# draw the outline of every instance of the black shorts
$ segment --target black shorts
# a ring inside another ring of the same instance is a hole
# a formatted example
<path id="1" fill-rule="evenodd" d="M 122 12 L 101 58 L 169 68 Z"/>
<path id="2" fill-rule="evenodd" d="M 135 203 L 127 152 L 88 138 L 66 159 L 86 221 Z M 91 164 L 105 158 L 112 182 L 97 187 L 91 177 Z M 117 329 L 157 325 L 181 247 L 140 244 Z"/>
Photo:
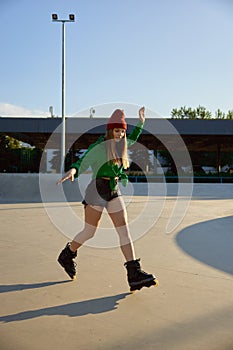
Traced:
<path id="1" fill-rule="evenodd" d="M 85 194 L 85 197 L 82 203 L 85 206 L 89 204 L 89 205 L 93 205 L 97 206 L 106 207 L 109 201 L 121 195 L 117 184 L 115 189 L 111 191 L 110 184 L 110 180 L 101 178 L 96 178 L 98 179 L 93 179 L 87 187 Z"/>

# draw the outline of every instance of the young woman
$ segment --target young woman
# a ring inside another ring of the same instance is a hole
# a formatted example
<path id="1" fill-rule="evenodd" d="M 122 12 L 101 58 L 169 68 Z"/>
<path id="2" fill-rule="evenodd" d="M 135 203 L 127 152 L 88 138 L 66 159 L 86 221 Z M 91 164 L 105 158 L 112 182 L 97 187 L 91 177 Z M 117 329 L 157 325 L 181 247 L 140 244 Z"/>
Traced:
<path id="1" fill-rule="evenodd" d="M 75 278 L 76 272 L 74 259 L 77 255 L 77 251 L 85 241 L 93 237 L 99 224 L 103 210 L 106 209 L 111 219 L 118 234 L 121 249 L 126 261 L 125 266 L 127 270 L 128 283 L 131 291 L 147 286 L 156 285 L 157 281 L 154 276 L 141 270 L 139 260 L 135 256 L 134 248 L 128 227 L 126 210 L 124 202 L 118 188 L 118 180 L 126 186 L 127 180 L 127 176 L 123 171 L 129 167 L 127 148 L 136 142 L 142 131 L 145 119 L 144 113 L 146 109 L 143 107 L 139 109 L 139 120 L 136 126 L 127 138 L 126 136 L 127 124 L 126 124 L 124 112 L 119 109 L 115 110 L 108 121 L 105 136 L 101 136 L 95 143 L 90 146 L 84 155 L 76 162 L 72 164 L 70 169 L 65 175 L 57 184 L 60 184 L 67 180 L 75 181 L 73 179 L 83 172 L 91 166 L 93 174 L 91 183 L 87 187 L 83 202 L 85 210 L 85 222 L 83 230 L 76 235 L 72 242 L 69 242 L 59 255 L 58 261 L 72 279 Z"/>

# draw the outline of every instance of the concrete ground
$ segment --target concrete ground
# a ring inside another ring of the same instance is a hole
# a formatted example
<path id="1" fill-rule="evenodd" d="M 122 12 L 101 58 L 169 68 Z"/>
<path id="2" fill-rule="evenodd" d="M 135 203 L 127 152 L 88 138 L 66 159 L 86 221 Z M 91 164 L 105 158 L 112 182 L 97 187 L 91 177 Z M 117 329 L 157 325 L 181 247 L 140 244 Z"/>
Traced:
<path id="1" fill-rule="evenodd" d="M 165 233 L 167 223 L 171 215 L 176 198 L 172 195 L 167 197 L 157 221 L 146 234 L 135 242 L 136 255 L 141 258 L 142 268 L 157 275 L 160 283 L 159 287 L 144 288 L 139 292 L 130 295 L 126 279 L 123 257 L 119 248 L 103 249 L 85 246 L 80 249 L 78 259 L 78 277 L 76 281 L 69 281 L 66 274 L 56 261 L 59 252 L 67 242 L 67 238 L 54 226 L 41 203 L 21 203 L 11 202 L 0 205 L 1 225 L 1 280 L 0 285 L 1 299 L 1 323 L 0 350 L 118 350 L 144 349 L 153 350 L 233 350 L 233 185 L 210 185 L 202 184 L 194 186 L 193 196 L 183 220 L 169 235 Z M 132 198 L 131 204 L 128 208 L 129 218 L 137 216 L 146 199 L 142 194 Z M 80 202 L 71 202 L 71 208 L 81 216 L 84 211 Z M 141 225 L 143 231 L 148 215 L 145 211 Z M 102 226 L 109 219 L 103 215 Z"/>

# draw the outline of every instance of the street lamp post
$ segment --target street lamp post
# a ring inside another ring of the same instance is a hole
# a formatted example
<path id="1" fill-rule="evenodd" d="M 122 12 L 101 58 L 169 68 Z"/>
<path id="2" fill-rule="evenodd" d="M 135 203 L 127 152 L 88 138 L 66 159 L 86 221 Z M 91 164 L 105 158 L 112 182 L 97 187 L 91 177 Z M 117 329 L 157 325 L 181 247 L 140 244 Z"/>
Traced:
<path id="1" fill-rule="evenodd" d="M 61 169 L 61 174 L 64 172 L 65 164 L 66 146 L 65 148 L 66 138 L 66 131 L 65 110 L 65 23 L 70 22 L 75 22 L 75 15 L 73 14 L 69 14 L 69 19 L 63 20 L 65 19 L 58 19 L 58 15 L 56 14 L 52 14 L 52 21 L 55 22 L 61 22 L 62 24 L 62 103 L 61 107 L 62 111 L 62 121 L 61 142 L 61 164 L 60 171 Z"/>

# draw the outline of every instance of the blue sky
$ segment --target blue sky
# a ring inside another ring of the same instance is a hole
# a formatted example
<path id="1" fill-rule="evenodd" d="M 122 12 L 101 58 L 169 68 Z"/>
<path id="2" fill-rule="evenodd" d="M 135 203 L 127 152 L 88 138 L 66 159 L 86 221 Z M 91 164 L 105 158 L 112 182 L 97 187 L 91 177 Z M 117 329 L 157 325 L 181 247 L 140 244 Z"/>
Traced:
<path id="1" fill-rule="evenodd" d="M 94 106 L 112 102 L 144 105 L 162 116 L 169 116 L 172 108 L 204 106 L 213 113 L 219 108 L 224 112 L 233 109 L 233 0 L 45 0 L 0 0 L 0 36 L 1 40 L 0 69 L 0 115 L 47 115 L 50 104 L 54 106 L 55 114 L 61 115 L 61 24 L 51 22 L 51 13 L 58 13 L 60 18 L 68 18 L 69 13 L 76 14 L 76 22 L 66 24 L 66 115 L 73 115 L 79 111 Z"/>

